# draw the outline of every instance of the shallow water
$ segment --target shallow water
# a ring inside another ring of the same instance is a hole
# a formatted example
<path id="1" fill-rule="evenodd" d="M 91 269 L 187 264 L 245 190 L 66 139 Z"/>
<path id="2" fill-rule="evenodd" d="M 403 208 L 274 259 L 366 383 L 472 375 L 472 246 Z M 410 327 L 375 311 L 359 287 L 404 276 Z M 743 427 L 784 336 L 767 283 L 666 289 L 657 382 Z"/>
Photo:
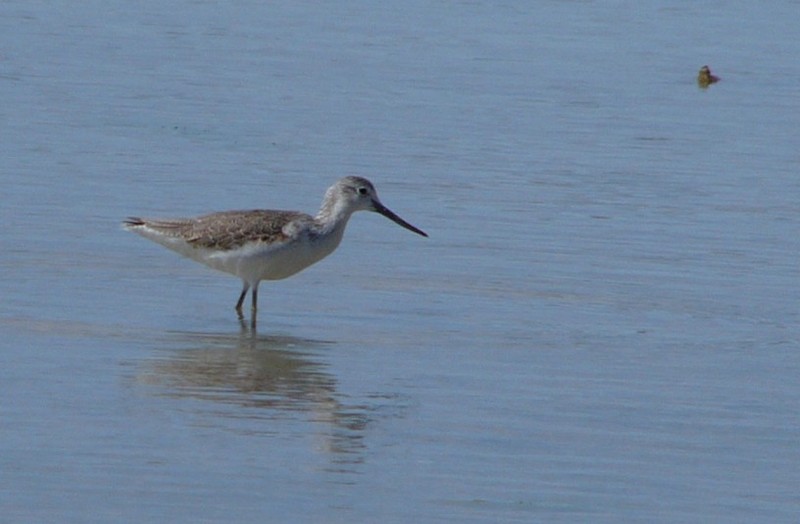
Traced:
<path id="1" fill-rule="evenodd" d="M 591 3 L 415 3 L 398 10 L 355 2 L 331 5 L 110 4 L 5 2 L 0 9 L 4 40 L 0 50 L 0 179 L 3 189 L 0 278 L 0 510 L 12 522 L 62 521 L 293 522 L 656 522 L 794 522 L 800 513 L 799 482 L 799 219 L 797 56 L 796 6 L 787 1 L 764 9 L 658 3 L 640 9 Z M 226 209 L 263 207 L 315 211 L 327 186 L 346 173 L 370 177 L 386 205 L 431 235 L 425 240 L 374 214 L 356 214 L 337 253 L 294 278 L 261 286 L 258 331 L 240 325 L 233 311 L 240 284 L 119 229 L 125 215 L 182 216 Z M 706 62 L 723 81 L 702 91 L 693 80 Z"/>

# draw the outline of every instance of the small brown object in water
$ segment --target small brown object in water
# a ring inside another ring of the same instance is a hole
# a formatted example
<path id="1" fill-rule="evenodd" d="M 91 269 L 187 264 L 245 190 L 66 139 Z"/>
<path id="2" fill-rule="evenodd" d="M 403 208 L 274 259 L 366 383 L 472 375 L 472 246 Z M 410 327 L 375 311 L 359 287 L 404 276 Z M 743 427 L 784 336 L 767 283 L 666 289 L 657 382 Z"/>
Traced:
<path id="1" fill-rule="evenodd" d="M 720 78 L 712 74 L 709 67 L 705 64 L 700 70 L 697 79 L 698 86 L 702 88 L 707 88 L 712 84 L 718 82 Z"/>

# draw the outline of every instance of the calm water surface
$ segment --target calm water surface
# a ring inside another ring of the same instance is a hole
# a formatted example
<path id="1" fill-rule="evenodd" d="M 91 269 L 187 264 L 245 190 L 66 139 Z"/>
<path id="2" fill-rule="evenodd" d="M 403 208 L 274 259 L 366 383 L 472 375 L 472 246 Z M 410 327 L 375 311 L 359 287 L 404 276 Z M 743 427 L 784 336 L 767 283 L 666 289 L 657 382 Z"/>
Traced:
<path id="1" fill-rule="evenodd" d="M 9 522 L 794 522 L 800 515 L 800 352 L 800 234 L 797 4 L 703 6 L 664 1 L 642 7 L 586 2 L 489 3 L 469 2 L 411 3 L 400 9 L 359 2 L 271 5 L 260 3 L 36 3 L 11 1 L 0 5 L 0 181 L 3 189 L 0 238 L 0 511 Z M 260 207 L 315 211 L 327 186 L 346 173 L 371 177 L 387 205 L 431 235 L 420 239 L 375 214 L 356 214 L 337 254 L 290 280 L 262 285 L 259 331 L 241 327 L 232 310 L 241 285 L 118 228 L 125 215 L 166 216 Z M 693 81 L 704 63 L 723 80 L 703 91 Z"/>

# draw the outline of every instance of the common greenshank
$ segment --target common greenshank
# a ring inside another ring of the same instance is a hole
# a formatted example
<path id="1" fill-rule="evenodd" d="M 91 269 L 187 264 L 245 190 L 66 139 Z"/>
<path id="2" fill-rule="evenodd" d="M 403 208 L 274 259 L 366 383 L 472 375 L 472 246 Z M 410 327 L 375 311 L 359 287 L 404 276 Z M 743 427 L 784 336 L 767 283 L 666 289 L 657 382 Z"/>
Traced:
<path id="1" fill-rule="evenodd" d="M 150 219 L 131 217 L 123 222 L 125 228 L 174 251 L 214 269 L 232 274 L 242 279 L 243 287 L 235 308 L 242 320 L 242 305 L 248 291 L 252 289 L 252 324 L 255 325 L 259 282 L 263 280 L 280 280 L 291 276 L 319 261 L 333 252 L 340 243 L 349 218 L 355 211 L 371 211 L 379 213 L 412 232 L 427 237 L 426 233 L 405 221 L 382 204 L 372 183 L 365 178 L 350 176 L 341 179 L 327 190 L 319 211 L 315 217 L 296 211 L 266 210 L 225 211 L 192 218 L 168 219 Z"/>

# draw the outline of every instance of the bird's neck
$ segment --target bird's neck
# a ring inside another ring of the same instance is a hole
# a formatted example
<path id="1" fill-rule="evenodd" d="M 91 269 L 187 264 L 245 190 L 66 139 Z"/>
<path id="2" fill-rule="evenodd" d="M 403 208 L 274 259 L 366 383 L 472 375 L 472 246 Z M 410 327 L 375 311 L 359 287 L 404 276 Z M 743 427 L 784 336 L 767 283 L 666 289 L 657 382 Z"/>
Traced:
<path id="1" fill-rule="evenodd" d="M 324 235 L 330 234 L 334 232 L 341 236 L 353 211 L 352 209 L 342 203 L 340 200 L 333 198 L 326 194 L 326 196 L 314 220 L 319 234 Z"/>

